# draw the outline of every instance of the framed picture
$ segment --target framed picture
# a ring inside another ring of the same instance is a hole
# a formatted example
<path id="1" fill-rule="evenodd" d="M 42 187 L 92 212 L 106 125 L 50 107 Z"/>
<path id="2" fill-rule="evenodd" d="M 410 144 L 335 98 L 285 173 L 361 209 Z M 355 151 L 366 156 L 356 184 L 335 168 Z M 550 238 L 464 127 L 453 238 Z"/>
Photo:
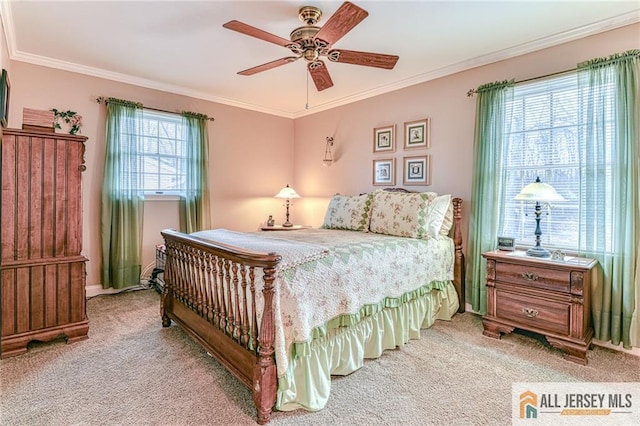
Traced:
<path id="1" fill-rule="evenodd" d="M 403 162 L 404 162 L 403 173 L 403 185 L 430 185 L 430 155 L 420 156 L 404 157 Z"/>
<path id="2" fill-rule="evenodd" d="M 383 152 L 395 152 L 395 132 L 396 126 L 392 124 L 391 126 L 381 127 L 374 129 L 374 142 L 373 151 L 374 153 Z"/>
<path id="3" fill-rule="evenodd" d="M 430 148 L 430 140 L 429 136 L 430 132 L 430 118 L 414 121 L 404 123 L 404 149 L 425 148 Z"/>
<path id="4" fill-rule="evenodd" d="M 373 185 L 395 185 L 395 158 L 387 159 L 373 160 Z"/>
<path id="5" fill-rule="evenodd" d="M 7 71 L 3 68 L 0 79 L 0 123 L 3 127 L 7 127 L 8 121 L 9 102 L 10 88 L 10 83 L 8 77 Z"/>

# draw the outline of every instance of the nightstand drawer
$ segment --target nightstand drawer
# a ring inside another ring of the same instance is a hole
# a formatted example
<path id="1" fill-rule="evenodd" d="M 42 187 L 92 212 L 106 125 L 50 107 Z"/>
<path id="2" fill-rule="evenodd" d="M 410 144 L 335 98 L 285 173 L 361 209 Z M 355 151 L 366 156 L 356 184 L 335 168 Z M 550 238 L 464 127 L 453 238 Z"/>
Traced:
<path id="1" fill-rule="evenodd" d="M 530 286 L 562 292 L 570 293 L 570 272 L 568 271 L 525 265 L 515 264 L 503 262 L 496 262 L 495 271 L 495 280 Z"/>
<path id="2" fill-rule="evenodd" d="M 526 327 L 532 327 L 549 332 L 565 335 L 569 335 L 570 325 L 570 320 L 571 304 L 538 298 L 523 294 L 514 293 L 506 291 L 496 290 L 496 317 L 516 322 L 521 324 Z"/>

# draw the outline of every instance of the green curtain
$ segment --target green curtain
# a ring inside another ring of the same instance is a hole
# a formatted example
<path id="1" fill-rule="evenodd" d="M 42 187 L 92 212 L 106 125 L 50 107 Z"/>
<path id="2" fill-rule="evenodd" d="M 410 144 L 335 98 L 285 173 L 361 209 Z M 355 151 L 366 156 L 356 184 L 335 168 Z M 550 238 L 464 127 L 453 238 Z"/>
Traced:
<path id="1" fill-rule="evenodd" d="M 101 276 L 103 288 L 114 288 L 119 289 L 140 284 L 141 264 L 142 234 L 144 195 L 139 187 L 138 168 L 138 154 L 140 141 L 138 135 L 142 133 L 140 127 L 142 123 L 142 104 L 109 98 L 107 105 L 106 128 L 106 150 L 104 174 L 102 188 L 101 234 L 102 242 L 102 263 Z"/>
<path id="2" fill-rule="evenodd" d="M 467 298 L 474 310 L 482 314 L 486 313 L 486 262 L 481 253 L 495 248 L 498 229 L 502 214 L 500 209 L 504 196 L 502 185 L 504 181 L 502 162 L 504 135 L 506 125 L 510 124 L 511 116 L 508 106 L 513 95 L 513 81 L 503 81 L 480 86 L 476 91 L 477 96 L 474 144 L 474 157 L 470 220 L 469 226 L 466 277 Z"/>
<path id="3" fill-rule="evenodd" d="M 186 147 L 186 190 L 180 201 L 180 221 L 181 231 L 189 233 L 211 228 L 208 176 L 209 165 L 208 161 L 209 155 L 208 129 L 207 127 L 208 119 L 206 115 L 188 112 L 183 112 L 182 116 Z"/>
<path id="4" fill-rule="evenodd" d="M 605 58 L 594 59 L 578 65 L 578 80 L 581 106 L 580 117 L 583 130 L 580 135 L 581 165 L 581 188 L 580 248 L 581 254 L 598 259 L 602 268 L 602 280 L 593 287 L 591 301 L 595 338 L 617 345 L 621 342 L 626 349 L 640 344 L 640 327 L 636 323 L 633 328 L 636 336 L 631 337 L 632 321 L 637 304 L 638 292 L 638 264 L 640 233 L 640 201 L 638 131 L 640 84 L 640 50 L 635 50 Z M 612 157 L 607 157 L 604 144 L 609 135 L 612 145 Z M 611 226 L 612 239 L 606 239 L 604 230 Z M 612 163 L 611 172 L 607 170 L 606 163 Z M 613 87 L 615 97 L 608 95 Z M 636 311 L 634 322 L 638 323 L 638 315 Z"/>

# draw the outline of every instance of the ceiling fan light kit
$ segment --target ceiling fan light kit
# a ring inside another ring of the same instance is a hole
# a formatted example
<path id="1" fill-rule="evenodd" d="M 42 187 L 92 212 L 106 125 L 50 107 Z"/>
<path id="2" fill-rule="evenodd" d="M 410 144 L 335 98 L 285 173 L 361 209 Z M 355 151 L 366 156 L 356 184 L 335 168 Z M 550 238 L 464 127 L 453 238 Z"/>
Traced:
<path id="1" fill-rule="evenodd" d="M 295 55 L 279 59 L 238 72 L 241 75 L 251 75 L 293 62 L 301 58 L 306 61 L 308 70 L 318 91 L 324 90 L 333 86 L 333 82 L 325 64 L 320 58 L 325 56 L 329 61 L 387 69 L 393 69 L 399 58 L 398 56 L 367 52 L 337 49 L 332 49 L 331 46 L 368 16 L 368 12 L 350 2 L 345 2 L 338 9 L 327 21 L 322 27 L 314 25 L 322 18 L 322 11 L 314 6 L 303 6 L 298 10 L 298 17 L 306 26 L 298 27 L 292 31 L 288 40 L 235 20 L 225 23 L 223 27 L 234 31 L 288 48 Z"/>

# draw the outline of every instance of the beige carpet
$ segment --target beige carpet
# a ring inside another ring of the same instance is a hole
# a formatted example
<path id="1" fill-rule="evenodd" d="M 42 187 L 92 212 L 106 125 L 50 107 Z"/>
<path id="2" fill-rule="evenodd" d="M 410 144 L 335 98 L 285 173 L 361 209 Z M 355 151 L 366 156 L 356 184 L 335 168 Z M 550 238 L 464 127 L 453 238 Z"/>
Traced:
<path id="1" fill-rule="evenodd" d="M 254 425 L 255 413 L 250 392 L 245 388 L 176 327 L 162 328 L 159 313 L 159 296 L 150 289 L 112 296 L 101 296 L 89 300 L 90 339 L 69 345 L 61 341 L 33 345 L 25 355 L 0 361 L 0 425 Z M 563 360 L 559 352 L 548 346 L 542 338 L 513 334 L 497 340 L 483 336 L 480 318 L 472 314 L 455 315 L 451 322 L 438 322 L 430 329 L 423 331 L 422 338 L 394 351 L 388 351 L 379 359 L 367 361 L 362 369 L 347 377 L 335 378 L 330 400 L 326 408 L 318 412 L 277 412 L 272 415 L 271 425 L 381 425 L 385 424 L 422 425 L 511 425 L 511 386 L 513 382 L 562 381 L 640 381 L 640 358 L 597 347 L 588 353 L 589 365 L 585 367 Z"/>

